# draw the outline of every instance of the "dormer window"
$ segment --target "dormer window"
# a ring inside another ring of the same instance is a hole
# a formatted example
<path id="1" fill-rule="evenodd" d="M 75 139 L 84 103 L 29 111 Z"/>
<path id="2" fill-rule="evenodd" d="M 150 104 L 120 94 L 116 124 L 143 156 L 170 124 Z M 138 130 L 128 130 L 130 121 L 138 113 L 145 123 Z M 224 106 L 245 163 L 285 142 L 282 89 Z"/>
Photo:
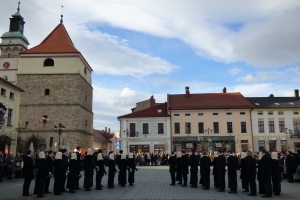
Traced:
<path id="1" fill-rule="evenodd" d="M 157 110 L 158 113 L 162 113 L 162 110 L 160 109 Z"/>
<path id="2" fill-rule="evenodd" d="M 44 66 L 54 66 L 54 60 L 50 58 L 46 59 L 44 62 Z"/>

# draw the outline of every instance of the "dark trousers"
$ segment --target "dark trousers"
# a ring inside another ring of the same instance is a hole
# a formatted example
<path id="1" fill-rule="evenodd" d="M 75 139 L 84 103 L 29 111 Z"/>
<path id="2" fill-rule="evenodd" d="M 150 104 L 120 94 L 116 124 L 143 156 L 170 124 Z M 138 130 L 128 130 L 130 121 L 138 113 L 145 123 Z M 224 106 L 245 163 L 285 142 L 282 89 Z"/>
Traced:
<path id="1" fill-rule="evenodd" d="M 229 179 L 230 190 L 233 191 L 237 191 L 237 178 L 236 177 L 227 178 Z"/>
<path id="2" fill-rule="evenodd" d="M 96 178 L 96 189 L 98 189 L 102 188 L 102 183 L 101 185 L 102 179 L 103 176 L 99 173 L 97 171 Z"/>
<path id="3" fill-rule="evenodd" d="M 219 181 L 218 176 L 215 172 L 214 177 L 214 187 L 219 188 Z"/>
<path id="4" fill-rule="evenodd" d="M 244 179 L 241 179 L 242 183 L 242 189 L 247 190 L 249 190 L 249 186 L 248 181 L 246 178 L 242 178 Z"/>
<path id="5" fill-rule="evenodd" d="M 272 184 L 270 183 L 264 183 L 265 195 L 271 197 L 272 195 Z"/>
<path id="6" fill-rule="evenodd" d="M 35 185 L 36 189 L 36 194 L 38 195 L 42 195 L 43 193 L 44 181 L 42 180 L 38 180 L 40 181 L 36 181 L 36 187 Z"/>
<path id="7" fill-rule="evenodd" d="M 15 173 L 15 178 L 21 178 L 22 177 L 21 174 L 21 170 L 16 170 Z"/>
<path id="8" fill-rule="evenodd" d="M 78 175 L 75 179 L 74 187 L 75 189 L 79 189 L 80 188 L 79 185 L 79 181 L 80 179 Z"/>
<path id="9" fill-rule="evenodd" d="M 281 182 L 277 181 L 273 181 L 275 182 L 272 182 L 273 188 L 273 193 L 278 194 L 282 193 L 281 192 Z"/>
<path id="10" fill-rule="evenodd" d="M 183 185 L 187 185 L 187 174 L 182 174 L 183 180 L 184 181 Z"/>
<path id="11" fill-rule="evenodd" d="M 23 190 L 23 195 L 29 194 L 29 190 L 31 182 L 31 179 L 24 179 Z"/>
<path id="12" fill-rule="evenodd" d="M 53 189 L 54 194 L 60 194 L 62 192 L 62 188 L 61 184 L 62 182 L 62 178 L 58 176 L 56 178 L 55 176 L 54 183 L 54 189 L 53 187 L 54 191 Z"/>
<path id="13" fill-rule="evenodd" d="M 209 189 L 210 187 L 210 171 L 209 170 L 204 172 L 203 172 L 201 176 L 202 180 L 202 185 L 205 189 Z"/>
<path id="14" fill-rule="evenodd" d="M 61 184 L 61 191 L 64 191 L 65 189 L 66 180 L 67 176 L 66 177 L 66 172 L 64 172 L 62 177 L 61 180 L 62 181 Z"/>
<path id="15" fill-rule="evenodd" d="M 44 192 L 49 192 L 49 188 L 50 182 L 51 177 L 47 177 L 45 180 L 44 187 Z"/>
<path id="16" fill-rule="evenodd" d="M 288 182 L 294 182 L 293 176 L 293 172 L 292 167 L 287 167 L 287 176 Z"/>
<path id="17" fill-rule="evenodd" d="M 191 174 L 190 179 L 190 184 L 193 186 L 197 186 L 198 180 L 198 175 L 197 174 L 198 170 L 195 166 L 194 168 L 195 168 L 194 170 L 191 166 L 192 169 L 190 171 Z"/>
<path id="18" fill-rule="evenodd" d="M 250 188 L 250 192 L 251 194 L 255 194 L 256 196 L 257 192 L 255 179 L 251 179 L 250 181 L 249 179 L 249 183 L 248 181 Z"/>
<path id="19" fill-rule="evenodd" d="M 0 167 L 0 180 L 2 180 L 3 167 Z"/>
<path id="20" fill-rule="evenodd" d="M 220 190 L 225 190 L 225 174 L 223 173 L 218 173 L 219 186 Z"/>
<path id="21" fill-rule="evenodd" d="M 264 194 L 265 192 L 264 184 L 260 179 L 259 181 L 259 194 Z"/>
<path id="22" fill-rule="evenodd" d="M 171 177 L 171 184 L 175 184 L 175 171 L 171 172 L 170 171 Z"/>

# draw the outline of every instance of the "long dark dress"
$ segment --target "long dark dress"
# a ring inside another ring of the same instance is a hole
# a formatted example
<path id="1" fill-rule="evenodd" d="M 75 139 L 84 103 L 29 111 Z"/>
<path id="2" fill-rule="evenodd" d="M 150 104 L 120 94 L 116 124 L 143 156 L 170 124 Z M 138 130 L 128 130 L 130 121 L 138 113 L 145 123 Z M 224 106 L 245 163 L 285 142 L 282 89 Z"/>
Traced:
<path id="1" fill-rule="evenodd" d="M 61 159 L 58 159 L 54 160 L 54 176 L 55 180 L 54 181 L 54 194 L 57 195 L 62 194 L 62 188 L 61 184 L 62 185 L 63 169 L 62 161 Z"/>
<path id="2" fill-rule="evenodd" d="M 231 155 L 227 158 L 228 174 L 228 187 L 232 190 L 230 191 L 236 192 L 237 190 L 237 173 L 238 159 L 236 156 Z"/>
<path id="3" fill-rule="evenodd" d="M 102 182 L 102 178 L 106 172 L 104 165 L 104 160 L 99 160 L 96 162 L 96 166 L 98 167 L 96 175 L 96 189 L 101 189 L 103 187 L 101 183 Z"/>
<path id="4" fill-rule="evenodd" d="M 93 185 L 94 166 L 94 160 L 93 155 L 87 155 L 84 160 L 83 162 L 84 174 L 84 187 L 86 190 L 90 190 L 90 189 Z"/>
<path id="5" fill-rule="evenodd" d="M 79 174 L 79 169 L 77 160 L 73 159 L 71 159 L 69 163 L 69 172 L 67 182 L 67 188 L 69 188 L 69 192 L 74 192 L 77 178 L 78 178 Z"/>
<path id="6" fill-rule="evenodd" d="M 114 160 L 109 160 L 108 163 L 109 170 L 108 173 L 108 188 L 114 188 L 114 179 L 116 171 L 116 167 L 115 162 Z"/>
<path id="7" fill-rule="evenodd" d="M 120 181 L 119 183 L 121 186 L 125 186 L 126 185 L 127 177 L 126 179 L 127 173 L 127 161 L 126 159 L 122 159 L 119 161 L 119 165 L 118 166 L 120 171 L 119 172 L 119 181 Z"/>
<path id="8" fill-rule="evenodd" d="M 199 161 L 197 156 L 193 153 L 194 154 L 190 155 L 189 159 L 190 165 L 190 173 L 191 171 L 190 178 L 190 183 L 192 187 L 197 187 L 198 181 L 198 169 Z"/>
<path id="9" fill-rule="evenodd" d="M 280 194 L 281 192 L 281 176 L 279 162 L 278 160 L 272 159 L 272 176 L 273 192 L 275 194 Z"/>
<path id="10" fill-rule="evenodd" d="M 272 186 L 271 182 L 272 174 L 272 160 L 270 156 L 268 155 L 264 155 L 260 161 L 261 161 L 260 166 L 261 172 L 261 176 L 262 182 L 264 185 L 265 192 L 265 196 L 270 197 L 272 196 Z"/>
<path id="11" fill-rule="evenodd" d="M 44 184 L 47 176 L 48 174 L 46 159 L 44 158 L 41 159 L 40 158 L 36 164 L 37 171 L 36 178 L 36 192 L 38 196 L 42 196 L 44 188 Z"/>
<path id="12" fill-rule="evenodd" d="M 224 191 L 225 189 L 225 175 L 226 169 L 225 171 L 226 163 L 226 159 L 224 155 L 222 154 L 217 157 L 217 172 L 218 176 L 219 184 L 220 191 Z"/>
<path id="13" fill-rule="evenodd" d="M 181 157 L 177 157 L 176 162 L 177 167 L 176 176 L 176 181 L 178 181 L 180 185 L 182 182 L 182 168 Z"/>
<path id="14" fill-rule="evenodd" d="M 128 158 L 127 163 L 129 172 L 128 175 L 128 181 L 130 184 L 131 186 L 134 182 L 134 177 L 135 171 L 137 171 L 136 165 L 134 159 L 132 158 Z"/>
<path id="15" fill-rule="evenodd" d="M 201 176 L 202 180 L 202 185 L 205 189 L 209 189 L 210 185 L 210 171 L 211 161 L 209 157 L 207 156 L 202 156 L 204 157 L 200 158 L 200 169 L 202 169 L 201 172 L 202 172 Z"/>
<path id="16" fill-rule="evenodd" d="M 219 183 L 217 171 L 217 157 L 214 157 L 213 162 L 213 170 L 212 174 L 214 177 L 214 186 L 215 188 L 219 188 Z"/>
<path id="17" fill-rule="evenodd" d="M 257 166 L 258 168 L 257 179 L 259 183 L 259 194 L 264 194 L 265 192 L 265 190 L 262 178 L 262 173 L 261 162 L 261 158 L 258 162 L 258 166 Z"/>
<path id="18" fill-rule="evenodd" d="M 242 181 L 242 189 L 246 190 L 247 192 L 249 189 L 249 187 L 247 177 L 246 166 L 246 162 L 245 158 L 243 158 L 241 159 L 240 170 L 241 168 L 240 178 Z"/>

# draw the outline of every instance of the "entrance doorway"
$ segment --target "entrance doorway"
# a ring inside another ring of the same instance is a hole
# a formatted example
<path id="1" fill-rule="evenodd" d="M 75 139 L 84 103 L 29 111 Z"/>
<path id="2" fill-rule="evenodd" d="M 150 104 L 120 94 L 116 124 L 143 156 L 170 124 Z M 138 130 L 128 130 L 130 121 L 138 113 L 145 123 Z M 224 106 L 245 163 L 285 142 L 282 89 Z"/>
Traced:
<path id="1" fill-rule="evenodd" d="M 2 151 L 4 153 L 8 154 L 9 152 L 10 147 L 11 143 L 11 138 L 7 136 L 3 135 L 1 136 L 0 137 L 0 151 Z"/>

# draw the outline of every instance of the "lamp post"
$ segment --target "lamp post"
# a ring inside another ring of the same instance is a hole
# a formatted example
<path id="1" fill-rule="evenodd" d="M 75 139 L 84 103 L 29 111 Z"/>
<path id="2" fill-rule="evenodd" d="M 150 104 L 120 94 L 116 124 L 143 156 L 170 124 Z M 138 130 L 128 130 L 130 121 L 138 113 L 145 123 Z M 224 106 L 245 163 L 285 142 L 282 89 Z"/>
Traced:
<path id="1" fill-rule="evenodd" d="M 56 133 L 57 131 L 59 135 L 59 144 L 57 145 L 59 145 L 58 149 L 60 149 L 60 139 L 61 135 L 64 131 L 65 128 L 60 122 L 57 127 L 55 124 L 54 128 Z"/>
<path id="2" fill-rule="evenodd" d="M 3 118 L 5 114 L 7 109 L 4 105 L 5 104 L 0 103 L 0 130 L 3 124 L 2 122 L 3 122 L 2 118 Z"/>
<path id="3" fill-rule="evenodd" d="M 204 131 L 208 136 L 207 147 L 207 151 L 209 151 L 209 143 L 210 137 L 209 139 L 209 134 L 212 134 L 213 132 L 213 130 L 209 128 L 208 128 L 205 130 Z"/>
<path id="4" fill-rule="evenodd" d="M 124 135 L 126 135 L 128 137 L 131 132 L 127 129 L 123 131 Z"/>

